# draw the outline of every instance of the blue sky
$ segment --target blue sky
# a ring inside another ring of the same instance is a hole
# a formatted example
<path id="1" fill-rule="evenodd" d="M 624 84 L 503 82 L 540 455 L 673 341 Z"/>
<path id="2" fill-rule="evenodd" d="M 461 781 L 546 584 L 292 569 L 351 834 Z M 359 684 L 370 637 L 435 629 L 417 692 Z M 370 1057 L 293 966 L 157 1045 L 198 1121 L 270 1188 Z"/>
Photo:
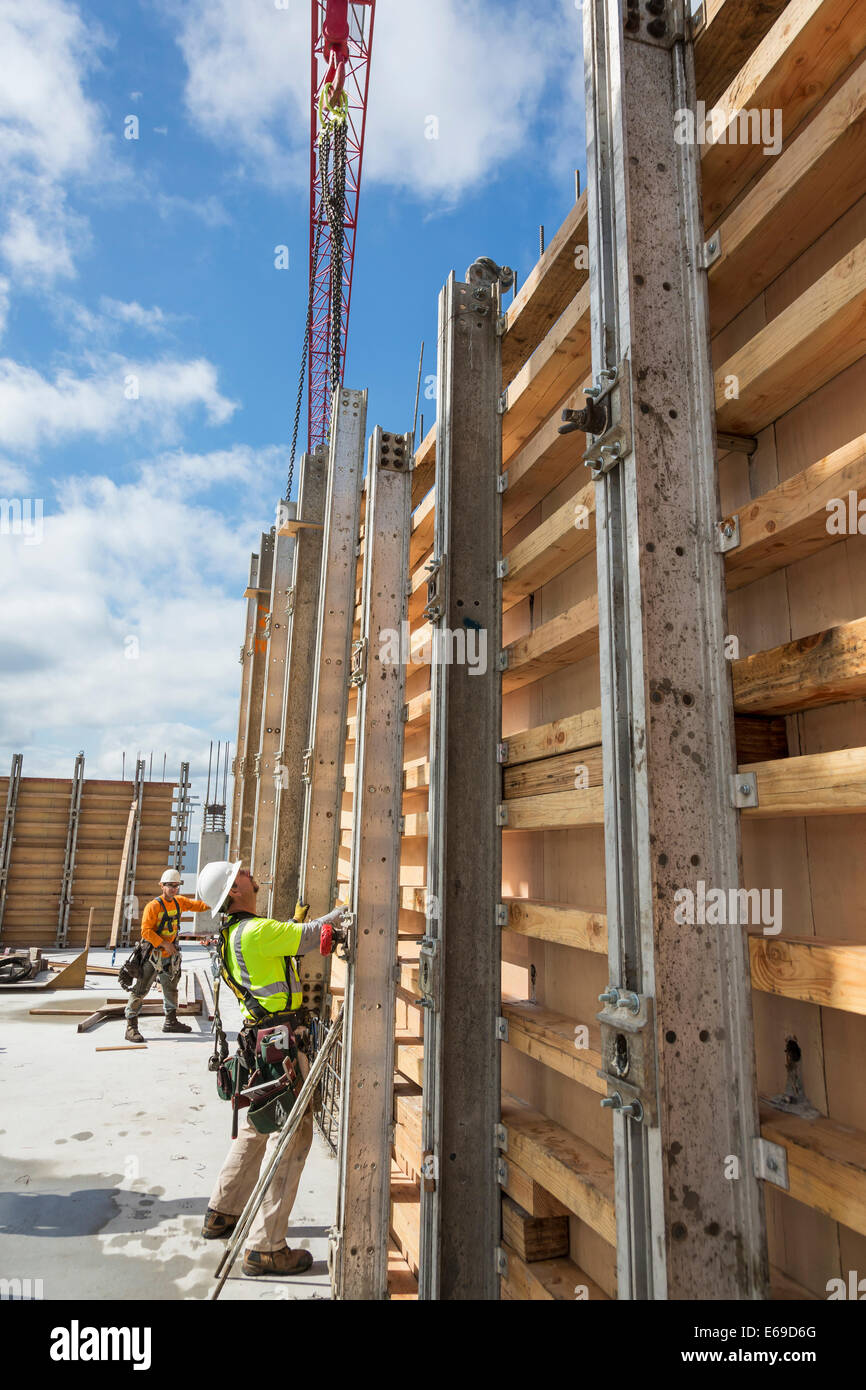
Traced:
<path id="1" fill-rule="evenodd" d="M 88 776 L 119 776 L 122 751 L 191 762 L 198 791 L 211 739 L 235 739 L 245 573 L 260 530 L 268 528 L 284 485 L 307 296 L 309 13 L 308 0 L 166 0 L 121 6 L 96 0 L 0 0 L 0 299 L 0 497 L 19 503 L 33 530 L 8 524 L 0 538 L 0 767 L 21 750 L 25 774 L 69 776 L 76 751 L 85 750 Z M 526 276 L 537 257 L 539 223 L 552 235 L 574 198 L 573 169 L 585 167 L 580 8 L 571 1 L 378 0 L 346 383 L 369 391 L 368 424 L 409 428 L 420 342 L 426 340 L 425 374 L 435 372 L 436 296 L 448 273 L 487 253 Z M 289 247 L 290 269 L 274 269 L 274 247 Z M 439 119 L 439 140 L 424 138 L 429 115 Z M 138 140 L 124 139 L 130 115 L 138 118 Z M 435 403 L 421 403 L 429 424 Z"/>

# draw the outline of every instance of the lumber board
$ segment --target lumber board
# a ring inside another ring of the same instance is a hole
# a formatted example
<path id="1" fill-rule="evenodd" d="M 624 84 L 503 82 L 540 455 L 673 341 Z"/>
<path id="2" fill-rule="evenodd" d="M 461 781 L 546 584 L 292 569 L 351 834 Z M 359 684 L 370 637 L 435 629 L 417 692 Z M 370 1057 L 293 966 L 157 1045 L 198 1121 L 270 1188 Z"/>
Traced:
<path id="1" fill-rule="evenodd" d="M 392 1237 L 388 1244 L 388 1261 L 387 1280 L 388 1296 L 391 1301 L 398 1301 L 417 1300 L 418 1292 L 417 1280 L 409 1266 Z"/>
<path id="2" fill-rule="evenodd" d="M 866 1014 L 866 945 L 839 939 L 781 935 L 774 937 L 750 934 L 748 939 L 753 987 L 764 992 L 858 1014 Z"/>
<path id="3" fill-rule="evenodd" d="M 507 823 L 505 828 L 509 830 L 550 829 L 562 829 L 604 825 L 603 788 L 598 786 L 574 791 L 559 791 L 512 799 L 507 802 Z"/>
<path id="4" fill-rule="evenodd" d="M 588 1024 L 591 1046 L 587 1048 L 577 1049 L 575 1038 L 576 1020 L 528 1001 L 502 998 L 502 1012 L 508 1023 L 508 1045 L 525 1055 L 600 1095 L 607 1095 L 607 1083 L 596 1074 L 602 1065 L 598 1027 L 594 1021 Z"/>
<path id="5" fill-rule="evenodd" d="M 759 805 L 745 808 L 742 813 L 747 818 L 856 814 L 866 811 L 866 746 L 743 766 L 739 770 L 756 773 Z"/>
<path id="6" fill-rule="evenodd" d="M 597 654 L 599 647 L 597 595 L 593 595 L 543 623 L 525 636 L 515 640 L 506 647 L 507 666 L 503 674 L 502 684 L 503 694 L 519 689 L 571 664 Z"/>
<path id="7" fill-rule="evenodd" d="M 576 201 L 519 290 L 506 312 L 505 332 L 502 339 L 502 382 L 506 385 L 524 365 L 589 276 L 587 257 L 577 255 L 579 249 L 588 249 L 587 196 L 585 190 Z"/>
<path id="8" fill-rule="evenodd" d="M 859 243 L 716 370 L 715 391 L 718 429 L 723 431 L 754 435 L 805 399 L 866 353 L 866 241 Z M 728 398 L 735 389 L 738 395 Z"/>
<path id="9" fill-rule="evenodd" d="M 580 409 L 586 404 L 582 387 L 591 385 L 591 376 L 587 376 L 574 390 L 568 393 L 521 448 L 509 459 L 504 471 L 507 485 L 502 498 L 502 526 L 504 535 L 572 472 L 582 467 L 582 454 L 586 446 L 586 435 L 577 430 L 563 436 L 559 432 L 563 408 Z"/>
<path id="10" fill-rule="evenodd" d="M 590 749 L 601 744 L 601 709 L 596 708 L 509 735 L 506 745 L 505 764 L 509 767 L 573 750 Z"/>
<path id="11" fill-rule="evenodd" d="M 506 1195 L 502 1199 L 502 1234 L 504 1242 L 526 1263 L 556 1259 L 568 1255 L 569 1247 L 568 1217 L 564 1216 L 544 1217 L 533 1216 Z"/>
<path id="12" fill-rule="evenodd" d="M 509 1156 L 503 1156 L 503 1168 L 505 1180 L 502 1184 L 503 1192 L 532 1215 L 541 1218 L 569 1215 L 569 1209 L 536 1181 L 527 1174 Z"/>
<path id="13" fill-rule="evenodd" d="M 507 1273 L 501 1277 L 501 1291 L 507 1298 L 517 1301 L 576 1301 L 578 1289 L 587 1291 L 581 1294 L 581 1300 L 608 1301 L 608 1297 L 598 1285 L 572 1261 L 566 1258 L 553 1258 L 532 1263 L 523 1260 L 513 1247 L 505 1241 L 503 1247 L 507 1257 Z"/>
<path id="14" fill-rule="evenodd" d="M 435 479 L 436 435 L 436 425 L 434 421 L 415 451 L 412 479 L 412 507 L 417 507 L 434 483 Z"/>
<path id="15" fill-rule="evenodd" d="M 790 265 L 866 192 L 866 62 L 865 58 L 778 158 L 768 160 L 766 169 L 741 201 L 728 214 L 721 225 L 720 256 L 708 269 L 710 326 L 713 334 L 728 323 Z"/>
<path id="16" fill-rule="evenodd" d="M 735 591 L 786 566 L 808 557 L 844 538 L 828 528 L 828 503 L 835 499 L 849 500 L 849 493 L 854 493 L 853 514 L 856 519 L 859 503 L 866 500 L 866 434 L 861 434 L 734 513 L 739 525 L 740 545 L 725 554 L 727 584 L 729 591 Z"/>
<path id="17" fill-rule="evenodd" d="M 390 1200 L 391 1233 L 413 1272 L 417 1277 L 419 1258 L 420 1232 L 420 1191 L 417 1185 L 403 1174 L 397 1165 L 392 1163 L 391 1191 Z"/>
<path id="18" fill-rule="evenodd" d="M 783 718 L 775 716 L 742 714 L 736 713 L 734 722 L 736 755 L 738 764 L 761 762 L 786 758 L 789 753 L 786 724 Z"/>
<path id="19" fill-rule="evenodd" d="M 405 724 L 407 733 L 416 731 L 429 727 L 430 721 L 432 692 L 428 689 L 408 701 L 405 706 Z"/>
<path id="20" fill-rule="evenodd" d="M 511 1097 L 503 1097 L 502 1119 L 507 1131 L 507 1153 L 525 1172 L 536 1180 L 610 1244 L 615 1246 L 616 1240 L 612 1162 L 585 1141 L 578 1138 L 553 1121 Z"/>
<path id="21" fill-rule="evenodd" d="M 709 105 L 713 104 L 736 75 L 755 47 L 760 43 L 788 3 L 788 0 L 705 0 L 703 22 L 695 37 L 694 52 L 697 96 Z"/>
<path id="22" fill-rule="evenodd" d="M 505 465 L 560 404 L 565 396 L 579 386 L 590 371 L 591 359 L 589 304 L 590 302 L 588 281 L 576 294 L 529 359 L 505 389 L 505 412 L 502 418 L 502 456 Z"/>
<path id="23" fill-rule="evenodd" d="M 787 1153 L 789 1183 L 788 1194 L 794 1199 L 861 1234 L 866 1234 L 866 1133 L 837 1123 L 824 1116 L 811 1119 L 791 1114 L 784 1114 L 767 1105 L 761 1105 L 761 1133 L 764 1138 L 785 1148 Z"/>
<path id="24" fill-rule="evenodd" d="M 503 774 L 503 796 L 505 800 L 579 788 L 601 786 L 603 779 L 602 750 L 600 746 L 538 759 L 515 765 L 506 765 Z"/>
<path id="25" fill-rule="evenodd" d="M 782 715 L 805 709 L 866 697 L 866 618 L 821 631 L 734 662 L 732 672 L 735 707 L 742 710 L 755 710 Z"/>
<path id="26" fill-rule="evenodd" d="M 422 558 L 431 551 L 434 539 L 434 531 L 436 492 L 434 486 L 413 513 L 411 519 L 411 528 L 409 548 L 409 561 L 410 569 L 415 569 Z"/>
<path id="27" fill-rule="evenodd" d="M 523 898 L 505 897 L 504 902 L 508 909 L 507 929 L 532 938 L 602 954 L 607 954 L 607 919 L 605 913 L 589 912 L 564 904 Z"/>
<path id="28" fill-rule="evenodd" d="M 125 1004 L 103 1006 L 97 1009 L 77 1027 L 77 1032 L 82 1033 L 90 1031 L 100 1023 L 106 1021 L 118 1020 L 124 1017 Z M 140 1011 L 138 1017 L 146 1016 L 162 1015 L 164 1011 L 162 1002 L 156 999 L 152 1001 L 145 998 Z M 177 1015 L 197 1015 L 201 1013 L 201 1000 L 193 1004 L 178 1004 Z"/>
<path id="29" fill-rule="evenodd" d="M 705 225 L 711 226 L 767 162 L 763 143 L 727 143 L 731 122 L 739 110 L 780 111 L 785 142 L 866 46 L 866 14 L 860 0 L 791 0 L 713 107 L 724 114 L 726 143 L 706 144 L 702 150 L 702 181 Z"/>
<path id="30" fill-rule="evenodd" d="M 595 549 L 595 485 L 579 477 L 575 492 L 544 521 L 507 553 L 507 572 L 502 582 L 502 604 L 505 611 Z"/>

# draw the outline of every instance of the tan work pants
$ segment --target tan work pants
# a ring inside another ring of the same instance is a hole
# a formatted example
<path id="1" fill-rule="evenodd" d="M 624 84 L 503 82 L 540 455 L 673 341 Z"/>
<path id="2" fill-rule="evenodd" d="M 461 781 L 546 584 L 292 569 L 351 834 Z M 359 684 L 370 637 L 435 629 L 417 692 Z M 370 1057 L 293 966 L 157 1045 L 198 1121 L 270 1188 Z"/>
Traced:
<path id="1" fill-rule="evenodd" d="M 287 1147 L 256 1214 L 247 1237 L 246 1250 L 272 1251 L 285 1246 L 289 1221 L 304 1165 L 313 1137 L 313 1116 L 308 1108 L 296 1134 Z M 270 1161 L 280 1132 L 262 1136 L 250 1125 L 246 1109 L 239 1125 L 237 1138 L 233 1141 L 210 1198 L 209 1207 L 225 1215 L 240 1215 L 262 1171 Z"/>

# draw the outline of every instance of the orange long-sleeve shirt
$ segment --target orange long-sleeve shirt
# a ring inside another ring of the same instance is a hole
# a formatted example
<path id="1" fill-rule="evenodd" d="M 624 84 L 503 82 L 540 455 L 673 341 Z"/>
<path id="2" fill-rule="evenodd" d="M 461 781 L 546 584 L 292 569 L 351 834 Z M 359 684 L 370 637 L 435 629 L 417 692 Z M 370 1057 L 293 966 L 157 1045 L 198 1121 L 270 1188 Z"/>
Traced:
<path id="1" fill-rule="evenodd" d="M 163 949 L 166 943 L 172 944 L 178 935 L 180 919 L 183 912 L 199 912 L 207 910 L 207 904 L 198 899 L 177 895 L 169 902 L 162 898 L 153 899 L 145 907 L 141 923 L 141 937 L 154 947 L 160 948 L 162 956 L 166 956 L 170 953 Z M 161 932 L 157 932 L 157 927 L 163 917 L 166 912 L 171 920 L 163 926 Z"/>

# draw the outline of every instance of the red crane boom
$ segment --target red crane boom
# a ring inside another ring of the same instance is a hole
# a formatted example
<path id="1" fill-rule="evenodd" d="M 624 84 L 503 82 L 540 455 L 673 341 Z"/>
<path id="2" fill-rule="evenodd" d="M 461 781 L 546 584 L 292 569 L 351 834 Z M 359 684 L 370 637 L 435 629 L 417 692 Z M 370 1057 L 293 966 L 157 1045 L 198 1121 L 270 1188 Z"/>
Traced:
<path id="1" fill-rule="evenodd" d="M 312 0 L 310 241 L 311 317 L 309 346 L 308 447 L 310 451 L 327 439 L 330 424 L 332 355 L 336 333 L 332 334 L 335 268 L 339 266 L 342 289 L 339 331 L 339 378 L 342 382 L 347 342 L 369 83 L 369 73 L 376 0 Z M 340 107 L 346 116 L 346 173 L 340 249 L 336 247 L 322 192 L 319 135 L 322 121 Z M 313 255 L 318 237 L 319 255 Z M 320 72 L 319 57 L 325 62 Z"/>

